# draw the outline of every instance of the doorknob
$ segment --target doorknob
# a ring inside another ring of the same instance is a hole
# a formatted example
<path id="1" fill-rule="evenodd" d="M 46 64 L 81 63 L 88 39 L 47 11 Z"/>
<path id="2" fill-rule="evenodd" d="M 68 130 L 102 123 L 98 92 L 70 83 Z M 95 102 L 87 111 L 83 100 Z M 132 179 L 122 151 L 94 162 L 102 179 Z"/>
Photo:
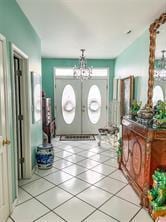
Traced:
<path id="1" fill-rule="evenodd" d="M 7 140 L 3 140 L 2 143 L 3 147 L 5 145 L 9 145 L 10 144 L 10 140 L 6 139 Z"/>

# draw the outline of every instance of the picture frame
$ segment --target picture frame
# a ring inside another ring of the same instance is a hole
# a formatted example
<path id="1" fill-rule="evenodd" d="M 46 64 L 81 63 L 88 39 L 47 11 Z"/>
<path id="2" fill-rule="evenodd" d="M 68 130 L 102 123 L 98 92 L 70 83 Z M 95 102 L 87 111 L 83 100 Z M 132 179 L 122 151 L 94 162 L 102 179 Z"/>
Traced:
<path id="1" fill-rule="evenodd" d="M 134 80 L 134 76 L 130 76 L 126 77 L 120 80 L 120 109 L 121 117 L 124 116 L 129 115 L 131 105 L 133 98 L 133 94 Z"/>
<path id="2" fill-rule="evenodd" d="M 40 74 L 37 73 L 33 71 L 31 73 L 31 78 L 32 94 L 32 123 L 37 123 L 35 122 L 41 121 L 42 104 L 42 95 L 40 79 L 41 79 Z"/>

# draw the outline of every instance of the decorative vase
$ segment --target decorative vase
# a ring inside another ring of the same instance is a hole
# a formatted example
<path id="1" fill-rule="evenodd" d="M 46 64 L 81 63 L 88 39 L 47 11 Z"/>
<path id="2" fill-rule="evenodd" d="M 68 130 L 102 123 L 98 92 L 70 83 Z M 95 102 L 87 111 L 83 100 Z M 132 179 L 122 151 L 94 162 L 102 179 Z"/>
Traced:
<path id="1" fill-rule="evenodd" d="M 39 170 L 40 169 L 48 169 L 52 167 L 54 160 L 54 156 L 53 145 L 51 144 L 42 144 L 37 147 L 37 149 L 36 158 Z"/>

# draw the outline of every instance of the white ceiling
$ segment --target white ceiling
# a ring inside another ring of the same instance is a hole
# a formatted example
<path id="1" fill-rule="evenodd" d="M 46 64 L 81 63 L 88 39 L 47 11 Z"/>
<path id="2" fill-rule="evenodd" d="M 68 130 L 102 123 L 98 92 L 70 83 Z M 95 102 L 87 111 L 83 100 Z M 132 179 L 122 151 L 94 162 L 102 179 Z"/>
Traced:
<path id="1" fill-rule="evenodd" d="M 78 58 L 81 48 L 85 48 L 87 57 L 90 58 L 115 58 L 149 27 L 149 26 L 162 12 L 166 11 L 166 0 L 16 0 L 25 14 L 40 37 L 42 42 L 42 56 L 45 57 L 70 58 Z M 128 35 L 124 34 L 129 30 L 133 31 Z"/>

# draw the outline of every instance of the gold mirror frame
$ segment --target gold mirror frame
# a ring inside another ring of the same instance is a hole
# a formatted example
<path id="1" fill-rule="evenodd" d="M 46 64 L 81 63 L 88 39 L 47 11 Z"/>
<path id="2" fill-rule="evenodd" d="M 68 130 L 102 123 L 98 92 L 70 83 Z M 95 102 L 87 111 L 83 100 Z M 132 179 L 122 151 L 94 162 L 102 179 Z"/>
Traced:
<path id="1" fill-rule="evenodd" d="M 149 72 L 148 89 L 148 93 L 147 98 L 148 96 L 147 104 L 152 107 L 153 105 L 152 97 L 153 97 L 154 78 L 154 72 L 155 58 L 156 40 L 157 31 L 161 25 L 165 23 L 166 21 L 166 13 L 163 13 L 159 18 L 154 21 L 155 22 L 151 24 L 149 29 L 150 35 L 150 41 L 149 58 Z"/>

